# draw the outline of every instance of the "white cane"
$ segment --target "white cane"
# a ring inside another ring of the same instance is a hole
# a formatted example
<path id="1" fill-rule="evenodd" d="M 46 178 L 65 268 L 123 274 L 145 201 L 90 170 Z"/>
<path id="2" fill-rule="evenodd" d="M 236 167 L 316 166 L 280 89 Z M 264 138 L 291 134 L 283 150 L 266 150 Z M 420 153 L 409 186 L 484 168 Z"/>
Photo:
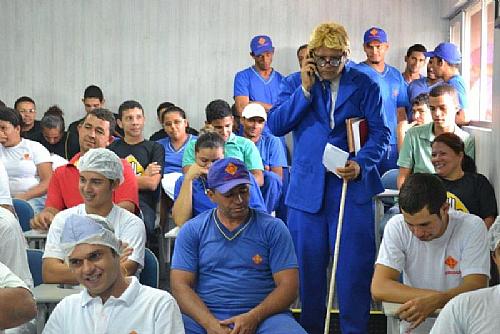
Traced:
<path id="1" fill-rule="evenodd" d="M 329 334 L 330 324 L 330 312 L 332 305 L 335 287 L 336 272 L 339 254 L 340 241 L 341 237 L 343 220 L 345 201 L 348 181 L 344 179 L 342 189 L 338 220 L 334 253 L 330 282 L 328 299 L 326 315 L 324 331 L 324 334 Z"/>

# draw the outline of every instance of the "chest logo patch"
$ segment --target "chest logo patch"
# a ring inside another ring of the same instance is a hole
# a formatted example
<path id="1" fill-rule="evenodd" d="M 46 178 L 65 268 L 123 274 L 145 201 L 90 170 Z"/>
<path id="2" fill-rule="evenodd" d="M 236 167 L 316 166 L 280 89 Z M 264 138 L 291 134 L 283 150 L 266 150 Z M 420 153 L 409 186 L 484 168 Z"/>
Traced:
<path id="1" fill-rule="evenodd" d="M 262 258 L 259 254 L 254 255 L 252 258 L 252 262 L 253 260 L 254 264 L 258 265 L 262 263 L 263 259 Z"/>
<path id="2" fill-rule="evenodd" d="M 450 269 L 454 269 L 458 263 L 458 261 L 451 256 L 448 256 L 445 261 L 445 263 Z"/>

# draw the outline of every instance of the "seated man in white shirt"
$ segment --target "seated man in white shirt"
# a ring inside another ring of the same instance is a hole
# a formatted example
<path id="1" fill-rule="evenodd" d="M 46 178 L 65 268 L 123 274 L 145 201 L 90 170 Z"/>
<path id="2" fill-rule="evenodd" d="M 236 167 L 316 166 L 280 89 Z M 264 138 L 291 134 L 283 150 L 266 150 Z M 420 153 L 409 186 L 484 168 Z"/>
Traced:
<path id="1" fill-rule="evenodd" d="M 113 192 L 124 179 L 122 162 L 116 154 L 105 148 L 90 149 L 79 161 L 78 168 L 80 174 L 79 185 L 79 190 L 84 203 L 60 212 L 55 216 L 49 229 L 43 259 L 42 273 L 44 282 L 49 283 L 77 284 L 77 278 L 64 263 L 64 253 L 59 243 L 65 220 L 72 214 L 82 215 L 93 214 L 101 216 L 107 219 L 117 238 L 126 244 L 129 248 L 123 259 L 122 264 L 128 275 L 138 275 L 144 264 L 144 252 L 146 236 L 144 224 L 139 218 L 123 208 L 113 204 L 112 199 Z"/>
<path id="2" fill-rule="evenodd" d="M 18 277 L 9 270 L 10 269 L 0 262 L 0 333 L 4 333 L 4 329 L 12 328 L 18 326 L 27 322 L 35 317 L 37 312 L 36 305 L 32 295 L 27 285 Z"/>
<path id="3" fill-rule="evenodd" d="M 462 334 L 481 334 L 498 333 L 500 326 L 500 318 L 497 313 L 500 308 L 500 284 L 492 287 L 466 293 L 460 295 L 451 300 L 440 313 L 432 329 L 431 334 L 447 333 Z M 489 233 L 490 249 L 492 253 L 492 257 L 496 265 L 498 271 L 500 274 L 500 219 L 497 218 L 496 222 L 490 227 Z"/>
<path id="4" fill-rule="evenodd" d="M 402 187 L 399 196 L 399 204 L 402 213 L 391 218 L 386 227 L 376 263 L 371 289 L 374 299 L 378 300 L 403 304 L 396 313 L 402 321 L 401 333 L 428 333 L 436 319 L 428 318 L 436 310 L 443 307 L 453 297 L 464 292 L 486 287 L 490 271 L 489 253 L 487 247 L 487 230 L 481 218 L 449 209 L 445 187 L 435 175 L 415 173 L 408 177 Z M 400 283 L 401 272 L 403 279 Z"/>
<path id="5" fill-rule="evenodd" d="M 173 297 L 167 292 L 142 285 L 135 277 L 125 277 L 121 269 L 120 248 L 120 243 L 104 218 L 96 215 L 83 216 L 74 214 L 66 217 L 60 239 L 60 243 L 64 251 L 68 267 L 76 278 L 85 288 L 81 293 L 66 297 L 55 308 L 48 321 L 44 330 L 45 334 L 74 333 L 162 333 L 183 334 L 184 330 L 179 308 Z"/>

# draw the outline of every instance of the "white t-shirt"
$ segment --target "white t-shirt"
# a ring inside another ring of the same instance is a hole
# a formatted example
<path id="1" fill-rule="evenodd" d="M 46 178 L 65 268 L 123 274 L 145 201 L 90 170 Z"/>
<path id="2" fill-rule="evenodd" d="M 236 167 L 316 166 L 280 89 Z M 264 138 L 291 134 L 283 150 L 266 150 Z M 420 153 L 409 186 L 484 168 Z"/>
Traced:
<path id="1" fill-rule="evenodd" d="M 128 211 L 120 207 L 114 205 L 108 216 L 106 217 L 117 238 L 122 241 L 128 243 L 129 247 L 133 247 L 133 252 L 128 258 L 139 264 L 138 270 L 136 273 L 137 276 L 144 264 L 144 255 L 146 236 L 145 227 L 142 220 Z M 43 258 L 56 258 L 61 260 L 65 260 L 65 254 L 60 245 L 60 240 L 66 218 L 73 214 L 86 215 L 85 204 L 81 204 L 74 207 L 59 212 L 54 218 L 50 226 L 47 237 Z"/>
<path id="2" fill-rule="evenodd" d="M 439 334 L 443 333 L 448 334 L 494 334 L 500 332 L 500 318 L 499 314 L 500 306 L 500 285 L 492 287 L 468 292 L 459 295 L 449 301 L 440 313 L 431 331 L 432 334 Z"/>
<path id="3" fill-rule="evenodd" d="M 26 251 L 27 243 L 19 223 L 15 216 L 8 210 L 0 206 L 0 262 L 7 266 L 11 271 L 25 282 L 28 287 L 33 288 L 33 279 L 29 268 Z"/>
<path id="4" fill-rule="evenodd" d="M 25 282 L 15 275 L 7 266 L 0 262 L 0 289 L 7 288 L 16 288 L 20 287 L 29 290 L 29 289 Z M 10 333 L 14 333 L 18 331 L 22 333 L 25 327 L 24 325 L 20 325 L 22 326 L 6 330 Z M 0 329 L 0 334 L 6 333 Z"/>
<path id="5" fill-rule="evenodd" d="M 5 147 L 0 144 L 0 158 L 3 162 L 8 174 L 11 195 L 25 192 L 34 186 L 38 185 L 39 181 L 36 165 L 47 162 L 52 162 L 49 151 L 41 144 L 37 142 L 22 138 L 20 143 L 18 145 L 11 147 Z"/>
<path id="6" fill-rule="evenodd" d="M 12 201 L 10 193 L 9 182 L 9 180 L 7 172 L 3 163 L 1 159 L 0 160 L 0 204 L 6 204 L 12 206 Z"/>
<path id="7" fill-rule="evenodd" d="M 80 293 L 66 297 L 58 304 L 52 313 L 44 329 L 44 334 L 75 333 L 75 334 L 84 333 L 161 333 L 184 334 L 184 328 L 179 308 L 175 300 L 168 292 L 141 285 L 136 278 L 132 277 L 131 283 L 119 298 L 111 297 L 103 305 L 100 297 L 91 297 L 85 290 Z"/>
<path id="8" fill-rule="evenodd" d="M 402 214 L 397 215 L 390 219 L 386 227 L 376 263 L 392 268 L 403 273 L 403 283 L 411 287 L 443 291 L 459 286 L 463 281 L 463 277 L 472 274 L 481 274 L 489 276 L 490 266 L 487 232 L 484 222 L 478 216 L 450 210 L 449 215 L 449 222 L 445 233 L 439 238 L 429 241 L 422 241 L 415 237 L 406 225 Z M 409 332 L 407 322 L 401 321 L 401 333 L 428 333 L 435 319 L 428 318 L 422 325 Z"/>

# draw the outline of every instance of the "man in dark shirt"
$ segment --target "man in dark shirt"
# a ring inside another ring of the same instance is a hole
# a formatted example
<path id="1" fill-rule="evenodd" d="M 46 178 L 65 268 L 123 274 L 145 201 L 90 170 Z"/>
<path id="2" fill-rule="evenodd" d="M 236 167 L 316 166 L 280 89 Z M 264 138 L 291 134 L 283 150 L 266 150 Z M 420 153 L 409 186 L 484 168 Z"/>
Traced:
<path id="1" fill-rule="evenodd" d="M 158 187 L 161 180 L 164 164 L 164 150 L 163 146 L 155 142 L 144 139 L 144 125 L 145 121 L 143 108 L 139 102 L 130 100 L 124 102 L 120 105 L 117 122 L 124 129 L 124 137 L 120 140 L 116 141 L 109 146 L 109 149 L 115 152 L 119 157 L 128 161 L 131 165 L 136 175 L 139 189 L 139 204 L 148 235 L 153 234 L 156 216 L 156 204 L 158 201 L 159 188 Z"/>
<path id="2" fill-rule="evenodd" d="M 32 139 L 35 135 L 41 131 L 40 121 L 35 120 L 36 116 L 36 107 L 35 103 L 33 99 L 27 96 L 22 96 L 15 101 L 14 107 L 21 115 L 23 123 L 21 130 L 21 134 L 23 138 Z"/>

